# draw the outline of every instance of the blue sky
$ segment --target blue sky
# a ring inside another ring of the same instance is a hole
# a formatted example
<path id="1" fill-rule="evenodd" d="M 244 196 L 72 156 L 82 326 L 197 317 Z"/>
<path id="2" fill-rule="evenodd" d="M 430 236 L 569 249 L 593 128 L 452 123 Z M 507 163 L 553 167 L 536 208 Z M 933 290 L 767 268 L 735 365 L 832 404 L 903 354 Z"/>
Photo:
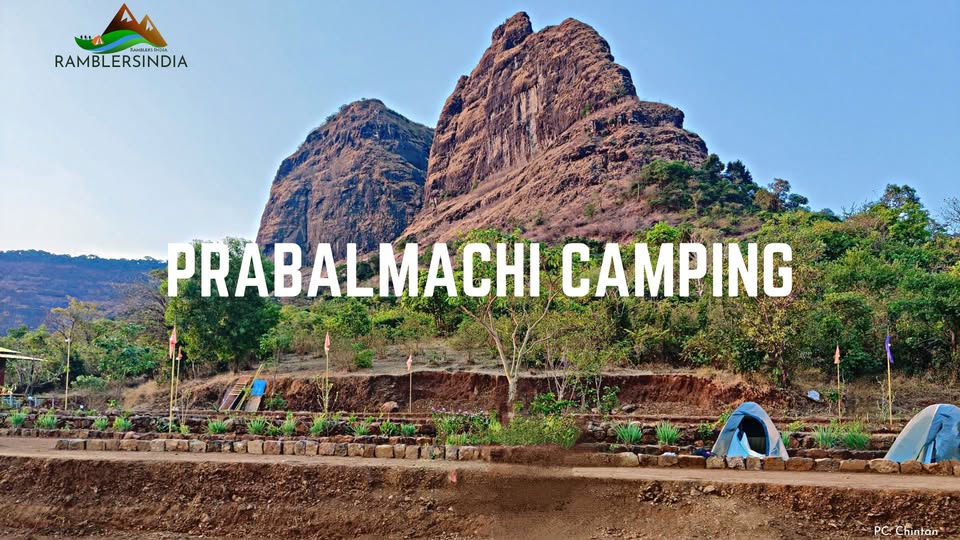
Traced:
<path id="1" fill-rule="evenodd" d="M 684 2 L 365 2 L 128 0 L 128 5 L 138 19 L 148 13 L 169 44 L 169 52 L 187 56 L 188 70 L 55 69 L 54 56 L 80 53 L 72 36 L 100 33 L 120 6 L 121 0 L 0 2 L 0 197 L 0 249 L 43 249 L 59 253 L 164 257 L 167 242 L 239 236 L 253 238 L 277 165 L 341 103 L 372 96 L 412 119 L 431 126 L 459 76 L 472 70 L 498 24 L 517 11 L 528 11 L 536 30 L 573 16 L 595 27 L 609 42 L 617 61 L 630 69 L 641 98 L 669 103 L 685 111 L 687 122 L 723 160 L 743 159 L 760 184 L 784 177 L 817 208 L 840 210 L 879 196 L 886 182 L 910 183 L 936 215 L 945 197 L 960 195 L 956 173 L 960 126 L 960 2 Z"/>

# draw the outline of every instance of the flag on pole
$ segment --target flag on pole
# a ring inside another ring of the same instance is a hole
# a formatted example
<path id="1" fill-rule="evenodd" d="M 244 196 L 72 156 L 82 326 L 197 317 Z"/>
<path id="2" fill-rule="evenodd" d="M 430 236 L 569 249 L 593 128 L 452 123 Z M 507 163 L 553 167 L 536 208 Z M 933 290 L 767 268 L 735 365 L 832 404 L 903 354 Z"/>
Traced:
<path id="1" fill-rule="evenodd" d="M 174 326 L 171 335 L 169 339 L 169 358 L 173 359 L 176 349 L 177 341 L 177 337 L 176 326 Z"/>
<path id="2" fill-rule="evenodd" d="M 177 361 L 178 360 L 182 360 L 183 358 L 182 351 L 182 347 L 178 347 Z"/>
<path id="3" fill-rule="evenodd" d="M 324 345 L 324 349 L 325 353 L 329 353 L 330 348 L 331 344 L 330 335 L 328 331 L 326 334 Z"/>
<path id="4" fill-rule="evenodd" d="M 838 343 L 837 345 L 834 357 L 834 364 L 839 366 L 840 362 L 840 351 Z"/>
<path id="5" fill-rule="evenodd" d="M 885 339 L 885 349 L 889 365 L 890 364 L 894 364 L 894 360 L 891 349 L 891 339 L 888 334 Z"/>
<path id="6" fill-rule="evenodd" d="M 410 372 L 412 371 L 412 354 L 410 354 L 406 362 L 406 366 L 409 373 Z"/>

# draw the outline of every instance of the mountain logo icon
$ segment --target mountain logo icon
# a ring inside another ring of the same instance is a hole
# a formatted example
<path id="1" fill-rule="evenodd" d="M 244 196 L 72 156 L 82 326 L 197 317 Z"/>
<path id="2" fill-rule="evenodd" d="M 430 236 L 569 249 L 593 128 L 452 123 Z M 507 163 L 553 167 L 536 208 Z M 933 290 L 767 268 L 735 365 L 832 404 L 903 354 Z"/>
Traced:
<path id="1" fill-rule="evenodd" d="M 159 48 L 166 47 L 167 43 L 150 17 L 146 15 L 138 22 L 136 18 L 125 3 L 124 3 L 101 34 L 94 36 L 85 35 L 74 38 L 78 46 L 90 52 L 100 54 L 112 54 L 134 46 L 144 44 Z"/>

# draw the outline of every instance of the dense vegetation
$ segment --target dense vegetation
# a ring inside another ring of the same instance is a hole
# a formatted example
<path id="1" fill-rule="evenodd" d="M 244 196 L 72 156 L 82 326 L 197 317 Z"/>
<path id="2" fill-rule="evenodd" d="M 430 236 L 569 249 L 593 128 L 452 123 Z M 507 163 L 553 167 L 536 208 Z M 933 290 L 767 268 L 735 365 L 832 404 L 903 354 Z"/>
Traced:
<path id="1" fill-rule="evenodd" d="M 170 302 L 154 298 L 131 313 L 108 320 L 93 305 L 75 301 L 51 314 L 50 326 L 13 328 L 0 344 L 50 360 L 28 372 L 30 366 L 15 366 L 13 384 L 20 389 L 54 381 L 63 374 L 63 337 L 74 332 L 72 374 L 78 384 L 105 384 L 138 374 L 165 378 L 166 335 L 176 322 L 189 368 L 188 375 L 239 367 L 257 358 L 276 361 L 282 353 L 320 354 L 326 331 L 335 337 L 335 352 L 356 368 L 369 367 L 392 344 L 415 351 L 420 340 L 437 335 L 459 350 L 486 350 L 500 362 L 512 388 L 521 369 L 544 368 L 556 373 L 556 399 L 597 408 L 616 396 L 599 381 L 603 368 L 657 362 L 760 374 L 784 386 L 800 368 L 833 369 L 833 351 L 838 344 L 844 357 L 841 367 L 847 379 L 884 370 L 884 337 L 889 334 L 898 372 L 926 374 L 954 383 L 960 376 L 960 242 L 956 201 L 948 205 L 941 224 L 934 219 L 909 186 L 889 185 L 880 199 L 838 215 L 830 211 L 810 211 L 805 198 L 790 192 L 789 182 L 777 179 L 766 188 L 758 186 L 740 161 L 724 165 L 713 155 L 697 170 L 682 162 L 656 162 L 647 166 L 635 181 L 636 193 L 672 217 L 636 234 L 636 242 L 785 242 L 793 245 L 794 293 L 786 298 L 717 297 L 699 293 L 686 298 L 603 297 L 567 298 L 560 293 L 556 272 L 558 247 L 545 248 L 541 296 L 537 298 L 424 296 L 395 298 L 300 298 L 281 307 L 275 300 L 258 298 L 218 299 L 200 297 L 196 280 L 180 283 L 185 294 Z M 478 230 L 462 236 L 450 250 L 459 262 L 464 242 L 523 242 L 523 231 Z M 240 258 L 241 241 L 231 240 L 231 259 Z M 373 277 L 372 264 L 361 268 L 361 279 Z M 236 282 L 239 264 L 231 264 L 230 287 Z M 694 290 L 710 291 L 709 274 Z M 590 245 L 598 260 L 603 244 L 594 242 Z M 595 275 L 598 268 L 587 266 L 582 272 Z"/>

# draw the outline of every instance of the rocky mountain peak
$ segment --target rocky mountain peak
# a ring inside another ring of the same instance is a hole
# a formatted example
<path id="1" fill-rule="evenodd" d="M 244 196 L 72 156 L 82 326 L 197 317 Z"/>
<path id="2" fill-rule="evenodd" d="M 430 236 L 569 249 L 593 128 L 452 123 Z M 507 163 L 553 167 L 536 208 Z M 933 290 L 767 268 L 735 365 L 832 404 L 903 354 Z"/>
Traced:
<path id="1" fill-rule="evenodd" d="M 608 43 L 591 26 L 571 18 L 533 33 L 529 17 L 519 12 L 493 31 L 493 41 L 469 76 L 461 77 L 442 109 L 431 149 L 425 189 L 425 207 L 407 233 L 421 241 L 453 238 L 459 231 L 480 227 L 523 228 L 528 235 L 548 240 L 575 235 L 613 239 L 632 234 L 645 221 L 643 201 L 610 203 L 612 215 L 584 219 L 582 210 L 629 188 L 624 184 L 646 164 L 656 159 L 681 159 L 698 165 L 706 156 L 706 146 L 698 136 L 683 129 L 683 112 L 667 105 L 639 100 L 630 72 L 615 62 Z M 601 232 L 595 222 L 605 221 Z"/>
<path id="2" fill-rule="evenodd" d="M 491 50 L 495 48 L 501 51 L 510 49 L 519 44 L 528 36 L 533 33 L 531 22 L 526 12 L 519 12 L 495 29 L 492 36 Z"/>
<path id="3" fill-rule="evenodd" d="M 432 130 L 405 118 L 375 99 L 364 99 L 343 106 L 309 134 L 299 149 L 281 163 L 272 185 L 270 195 L 262 217 L 257 240 L 268 252 L 276 242 L 296 242 L 312 260 L 317 243 L 331 243 L 338 258 L 344 256 L 346 243 L 358 243 L 360 250 L 372 250 L 381 242 L 393 240 L 408 224 L 421 207 Z"/>

